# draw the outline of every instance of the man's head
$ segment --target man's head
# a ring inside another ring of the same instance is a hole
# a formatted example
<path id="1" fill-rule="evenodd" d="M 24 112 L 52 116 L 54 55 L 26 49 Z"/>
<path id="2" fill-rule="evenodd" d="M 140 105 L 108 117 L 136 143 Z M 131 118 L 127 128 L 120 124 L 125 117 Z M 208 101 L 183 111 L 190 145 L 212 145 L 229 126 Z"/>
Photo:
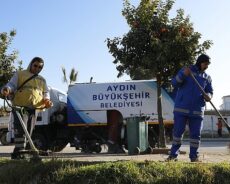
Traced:
<path id="1" fill-rule="evenodd" d="M 43 59 L 39 57 L 36 57 L 32 59 L 30 63 L 30 72 L 34 74 L 36 74 L 40 73 L 44 65 L 44 63 Z"/>
<path id="2" fill-rule="evenodd" d="M 206 70 L 211 62 L 210 61 L 210 57 L 209 56 L 205 54 L 201 54 L 197 59 L 196 64 L 195 65 L 200 69 L 198 70 L 205 71 Z"/>

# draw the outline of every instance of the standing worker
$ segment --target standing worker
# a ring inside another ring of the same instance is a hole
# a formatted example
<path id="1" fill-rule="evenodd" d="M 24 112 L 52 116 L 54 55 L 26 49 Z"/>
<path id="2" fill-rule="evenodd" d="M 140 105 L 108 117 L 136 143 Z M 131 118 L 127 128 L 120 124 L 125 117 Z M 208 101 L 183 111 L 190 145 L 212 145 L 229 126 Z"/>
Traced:
<path id="1" fill-rule="evenodd" d="M 123 120 L 122 114 L 118 111 L 114 110 L 109 110 L 108 112 L 107 110 L 108 128 L 108 139 L 107 143 L 108 147 L 108 153 L 125 153 L 125 151 L 123 148 L 121 141 L 121 131 Z"/>
<path id="2" fill-rule="evenodd" d="M 217 132 L 219 137 L 222 137 L 222 128 L 223 124 L 222 126 L 222 120 L 220 119 L 219 118 L 217 124 L 216 122 L 217 128 Z"/>
<path id="3" fill-rule="evenodd" d="M 48 108 L 52 106 L 52 101 L 51 103 L 47 85 L 45 80 L 42 76 L 38 75 L 41 71 L 43 69 L 44 63 L 43 59 L 39 57 L 34 57 L 26 70 L 18 71 L 14 74 L 10 81 L 2 88 L 1 92 L 5 97 L 12 96 L 11 102 L 13 106 L 19 106 L 23 108 L 28 115 L 27 128 L 31 136 L 34 125 L 36 121 L 36 109 L 41 109 Z M 14 120 L 13 122 L 14 128 L 15 140 L 14 138 L 15 143 L 15 147 L 12 154 L 11 153 L 11 158 L 14 159 L 18 158 L 19 153 L 25 151 L 26 141 L 26 137 L 17 115 L 15 111 L 12 111 Z M 23 116 L 22 112 L 19 113 Z"/>
<path id="4" fill-rule="evenodd" d="M 190 152 L 189 157 L 192 162 L 199 162 L 198 155 L 198 150 L 200 143 L 201 131 L 203 123 L 204 112 L 205 106 L 205 102 L 210 101 L 212 97 L 213 93 L 212 83 L 211 78 L 205 71 L 208 67 L 210 63 L 210 59 L 208 55 L 202 54 L 197 58 L 196 64 L 189 67 L 185 67 L 180 70 L 176 76 L 172 79 L 172 83 L 173 87 L 178 88 L 178 89 L 175 101 L 174 112 L 174 121 L 173 138 L 171 150 L 169 157 L 168 156 L 167 161 L 173 160 L 177 160 L 178 153 L 181 146 L 182 136 L 185 130 L 186 125 L 187 123 L 189 127 L 190 141 Z M 191 76 L 192 73 L 196 79 L 203 88 L 206 94 L 203 94 Z"/>

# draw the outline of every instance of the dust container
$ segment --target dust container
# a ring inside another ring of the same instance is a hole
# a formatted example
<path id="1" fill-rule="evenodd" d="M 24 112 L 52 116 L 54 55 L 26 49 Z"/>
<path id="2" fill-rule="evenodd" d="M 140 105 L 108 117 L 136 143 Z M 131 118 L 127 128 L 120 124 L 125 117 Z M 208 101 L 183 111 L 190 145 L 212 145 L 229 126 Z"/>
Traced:
<path id="1" fill-rule="evenodd" d="M 149 148 L 148 139 L 148 122 L 145 121 L 145 118 L 141 117 L 130 117 L 128 118 L 127 119 L 127 136 L 128 150 L 128 154 L 130 155 L 134 155 L 142 153 L 146 153 Z"/>

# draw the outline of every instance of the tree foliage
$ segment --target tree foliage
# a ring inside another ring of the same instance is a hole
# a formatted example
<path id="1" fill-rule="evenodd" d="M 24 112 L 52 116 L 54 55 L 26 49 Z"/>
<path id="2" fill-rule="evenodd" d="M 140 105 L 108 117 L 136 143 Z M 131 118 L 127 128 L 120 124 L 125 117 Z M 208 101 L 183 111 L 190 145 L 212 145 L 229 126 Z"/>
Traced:
<path id="1" fill-rule="evenodd" d="M 1 87 L 7 83 L 12 76 L 15 71 L 17 70 L 21 70 L 22 68 L 22 61 L 19 61 L 17 60 L 18 56 L 18 51 L 14 50 L 11 50 L 11 52 L 8 52 L 9 49 L 14 37 L 15 37 L 16 33 L 15 29 L 14 31 L 10 31 L 10 33 L 5 33 L 7 32 L 0 33 L 0 87 Z M 15 66 L 16 62 L 18 62 L 18 66 L 17 67 Z"/>
<path id="2" fill-rule="evenodd" d="M 150 79 L 156 77 L 159 73 L 162 78 L 162 82 L 167 82 L 169 78 L 173 75 L 183 66 L 193 63 L 197 55 L 204 52 L 211 46 L 211 41 L 209 40 L 199 43 L 201 36 L 201 34 L 195 31 L 189 17 L 184 15 L 184 11 L 181 9 L 177 10 L 177 15 L 173 18 L 169 19 L 169 12 L 174 4 L 174 0 L 165 0 L 167 1 L 159 0 L 142 0 L 137 8 L 131 5 L 128 0 L 124 0 L 124 7 L 122 13 L 130 27 L 129 32 L 122 37 L 116 37 L 112 39 L 108 38 L 107 43 L 110 52 L 115 59 L 113 63 L 117 65 L 118 77 L 122 76 L 123 73 L 127 73 L 133 79 Z"/>

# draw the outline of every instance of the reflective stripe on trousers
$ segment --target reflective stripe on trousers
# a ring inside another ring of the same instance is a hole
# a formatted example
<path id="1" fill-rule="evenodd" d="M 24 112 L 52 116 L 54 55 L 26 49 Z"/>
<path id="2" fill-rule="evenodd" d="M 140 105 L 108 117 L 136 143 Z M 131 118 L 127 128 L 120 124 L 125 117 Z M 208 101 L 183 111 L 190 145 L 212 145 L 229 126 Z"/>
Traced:
<path id="1" fill-rule="evenodd" d="M 199 148 L 200 142 L 200 140 L 198 139 L 190 139 L 190 147 Z"/>
<path id="2" fill-rule="evenodd" d="M 15 148 L 24 149 L 26 145 L 26 140 L 24 136 L 22 137 L 16 137 L 16 135 L 14 140 L 15 144 Z"/>
<path id="3" fill-rule="evenodd" d="M 177 145 L 181 145 L 181 139 L 182 141 L 181 137 L 177 137 L 173 136 L 173 139 L 172 144 Z"/>
<path id="4" fill-rule="evenodd" d="M 175 107 L 174 110 L 174 112 L 181 112 L 182 113 L 189 114 L 190 111 L 188 109 Z M 204 114 L 204 112 L 200 111 L 192 111 L 191 114 L 198 116 L 203 116 Z"/>

